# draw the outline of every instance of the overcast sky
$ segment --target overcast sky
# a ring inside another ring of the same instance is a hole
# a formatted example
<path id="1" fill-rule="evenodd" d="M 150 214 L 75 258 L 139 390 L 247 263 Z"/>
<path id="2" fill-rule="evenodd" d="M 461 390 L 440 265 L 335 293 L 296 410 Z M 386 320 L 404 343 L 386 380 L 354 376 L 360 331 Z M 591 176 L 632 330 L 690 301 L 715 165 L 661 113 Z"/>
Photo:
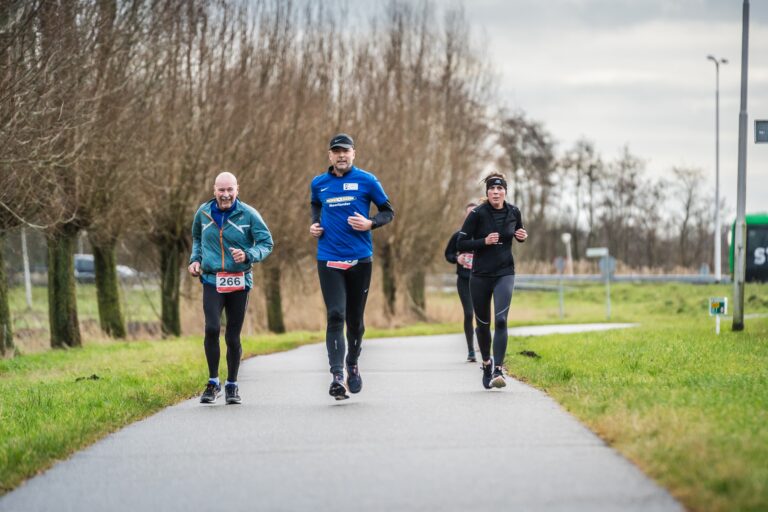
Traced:
<path id="1" fill-rule="evenodd" d="M 466 15 L 499 76 L 498 99 L 510 109 L 523 109 L 531 119 L 541 121 L 560 143 L 559 149 L 567 149 L 580 137 L 591 139 L 605 159 L 614 159 L 626 143 L 632 153 L 646 160 L 649 174 L 661 177 L 674 166 L 694 166 L 703 169 L 707 187 L 714 200 L 715 162 L 715 65 L 705 57 L 709 54 L 730 60 L 720 70 L 720 154 L 721 196 L 727 201 L 728 223 L 736 216 L 738 127 L 741 63 L 742 0 L 465 0 Z M 768 211 L 768 144 L 754 144 L 754 119 L 768 119 L 768 0 L 752 0 L 750 10 L 748 109 L 747 212 Z M 438 0 L 439 6 L 456 5 L 454 0 Z"/>

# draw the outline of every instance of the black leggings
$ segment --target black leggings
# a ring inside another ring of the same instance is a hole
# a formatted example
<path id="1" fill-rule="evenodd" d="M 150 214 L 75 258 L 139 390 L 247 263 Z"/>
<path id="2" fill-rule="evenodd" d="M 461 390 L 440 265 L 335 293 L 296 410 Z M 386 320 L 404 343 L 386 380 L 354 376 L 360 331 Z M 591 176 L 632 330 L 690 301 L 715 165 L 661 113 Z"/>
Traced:
<path id="1" fill-rule="evenodd" d="M 470 278 L 463 277 L 457 275 L 457 288 L 463 310 L 463 325 L 468 351 L 468 353 L 474 354 L 474 346 L 473 339 L 474 335 L 473 324 L 473 310 L 472 299 L 470 291 Z"/>
<path id="2" fill-rule="evenodd" d="M 372 269 L 372 262 L 360 263 L 346 270 L 335 269 L 327 267 L 327 262 L 318 260 L 318 272 L 321 289 L 327 311 L 327 320 L 326 343 L 331 374 L 342 373 L 345 360 L 344 327 L 346 322 L 348 350 L 346 357 L 346 365 L 356 365 L 361 351 L 361 342 L 365 330 L 364 323 L 364 312 L 370 284 Z"/>
<path id="3" fill-rule="evenodd" d="M 220 354 L 220 322 L 222 310 L 226 310 L 226 319 L 225 340 L 227 347 L 227 355 L 228 381 L 236 383 L 242 352 L 240 333 L 244 319 L 248 301 L 248 290 L 244 290 L 226 293 L 219 293 L 214 286 L 203 285 L 203 306 L 205 318 L 205 332 L 204 347 L 209 370 L 209 377 L 214 378 L 218 377 Z"/>
<path id="4" fill-rule="evenodd" d="M 494 321 L 495 325 L 493 339 L 493 354 L 496 365 L 502 365 L 505 357 L 508 336 L 507 327 L 507 319 L 514 287 L 514 275 L 509 275 L 498 277 L 486 277 L 473 275 L 470 280 L 470 288 L 477 324 L 476 334 L 483 361 L 489 361 L 491 354 L 490 313 L 491 298 L 493 298 L 494 306 Z"/>

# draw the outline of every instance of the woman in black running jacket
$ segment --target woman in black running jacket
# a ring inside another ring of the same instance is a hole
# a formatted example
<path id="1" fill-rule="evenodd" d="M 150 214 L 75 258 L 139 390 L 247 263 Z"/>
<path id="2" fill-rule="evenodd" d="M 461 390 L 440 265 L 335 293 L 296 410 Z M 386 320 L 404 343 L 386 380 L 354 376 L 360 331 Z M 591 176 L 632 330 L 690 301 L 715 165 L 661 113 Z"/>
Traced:
<path id="1" fill-rule="evenodd" d="M 486 188 L 487 201 L 473 210 L 466 218 L 457 238 L 457 250 L 474 253 L 470 290 L 477 325 L 476 332 L 483 363 L 483 385 L 487 389 L 504 387 L 503 362 L 507 346 L 507 318 L 514 286 L 514 260 L 511 249 L 512 241 L 524 242 L 528 236 L 523 224 L 520 209 L 506 202 L 507 182 L 502 174 L 492 173 L 483 180 Z M 490 329 L 490 309 L 492 298 L 494 303 L 494 320 L 495 326 L 492 344 Z M 493 345 L 493 358 L 491 354 L 491 345 Z"/>
<path id="2" fill-rule="evenodd" d="M 473 255 L 469 252 L 462 252 L 458 251 L 456 243 L 459 235 L 459 230 L 450 237 L 444 253 L 447 261 L 456 265 L 457 278 L 456 285 L 463 311 L 463 323 L 468 352 L 467 358 L 467 362 L 476 362 L 476 357 L 474 346 L 473 309 L 469 285 L 471 273 Z M 475 203 L 468 203 L 465 207 L 465 220 L 469 213 L 478 205 Z"/>

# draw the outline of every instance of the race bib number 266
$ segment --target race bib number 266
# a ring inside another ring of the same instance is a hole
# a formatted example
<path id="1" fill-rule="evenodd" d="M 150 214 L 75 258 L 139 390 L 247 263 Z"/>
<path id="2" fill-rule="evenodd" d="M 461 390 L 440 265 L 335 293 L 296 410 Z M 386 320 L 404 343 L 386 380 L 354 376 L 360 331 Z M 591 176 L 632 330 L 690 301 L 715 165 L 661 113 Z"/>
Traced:
<path id="1" fill-rule="evenodd" d="M 222 293 L 226 293 L 243 290 L 245 289 L 245 280 L 243 272 L 237 273 L 220 272 L 216 274 L 216 284 L 217 292 Z"/>

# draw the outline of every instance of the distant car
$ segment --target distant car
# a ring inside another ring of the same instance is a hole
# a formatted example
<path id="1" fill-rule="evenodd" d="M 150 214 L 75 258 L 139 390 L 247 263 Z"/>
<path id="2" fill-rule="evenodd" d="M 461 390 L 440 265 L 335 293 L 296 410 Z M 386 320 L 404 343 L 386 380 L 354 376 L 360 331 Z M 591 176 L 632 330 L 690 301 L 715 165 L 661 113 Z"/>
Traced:
<path id="1" fill-rule="evenodd" d="M 94 255 L 90 254 L 74 254 L 74 275 L 78 283 L 95 283 Z M 116 269 L 118 276 L 121 280 L 129 280 L 138 276 L 138 272 L 133 268 L 123 265 L 117 265 Z"/>

